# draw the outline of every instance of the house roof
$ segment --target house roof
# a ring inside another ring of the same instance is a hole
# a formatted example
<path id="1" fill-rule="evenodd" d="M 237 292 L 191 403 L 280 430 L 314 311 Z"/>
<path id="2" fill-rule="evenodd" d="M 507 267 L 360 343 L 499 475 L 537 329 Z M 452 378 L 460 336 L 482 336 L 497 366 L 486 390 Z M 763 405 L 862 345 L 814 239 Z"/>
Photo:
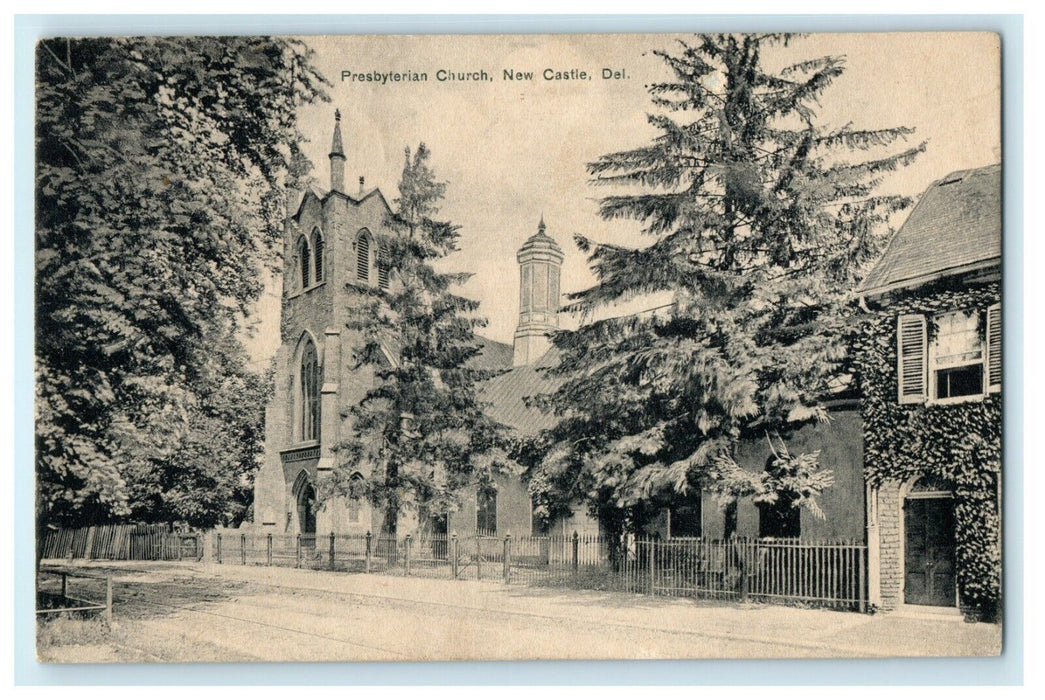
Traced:
<path id="1" fill-rule="evenodd" d="M 557 365 L 559 361 L 558 349 L 552 347 L 533 365 L 516 367 L 485 382 L 481 390 L 480 398 L 488 403 L 487 414 L 492 418 L 513 428 L 525 437 L 555 426 L 558 419 L 553 415 L 527 405 L 526 398 L 555 391 L 564 380 L 546 370 Z"/>
<path id="2" fill-rule="evenodd" d="M 1001 249 L 1001 165 L 996 164 L 980 168 L 953 172 L 930 185 L 888 246 L 882 257 L 858 289 L 863 294 L 881 293 L 893 289 L 916 286 L 948 274 L 956 274 L 1000 262 Z"/>

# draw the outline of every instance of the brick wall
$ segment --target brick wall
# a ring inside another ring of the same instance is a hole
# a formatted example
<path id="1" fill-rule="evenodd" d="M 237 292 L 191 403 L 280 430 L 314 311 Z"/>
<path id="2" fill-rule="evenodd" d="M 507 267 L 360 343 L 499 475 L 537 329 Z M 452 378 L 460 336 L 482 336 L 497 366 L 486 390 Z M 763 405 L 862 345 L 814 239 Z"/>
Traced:
<path id="1" fill-rule="evenodd" d="M 878 538 L 880 562 L 879 566 L 881 605 L 882 610 L 892 610 L 903 603 L 904 571 L 902 540 L 902 501 L 900 495 L 901 483 L 894 481 L 887 481 L 882 484 L 877 493 L 878 515 Z"/>

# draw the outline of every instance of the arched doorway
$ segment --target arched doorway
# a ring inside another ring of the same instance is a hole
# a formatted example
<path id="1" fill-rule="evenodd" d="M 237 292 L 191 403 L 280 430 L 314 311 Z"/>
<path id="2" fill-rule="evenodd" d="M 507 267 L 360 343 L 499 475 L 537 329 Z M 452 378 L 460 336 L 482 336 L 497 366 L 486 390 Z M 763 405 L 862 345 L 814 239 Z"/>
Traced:
<path id="1" fill-rule="evenodd" d="M 906 604 L 951 607 L 956 606 L 955 565 L 955 535 L 953 489 L 949 482 L 932 477 L 925 477 L 913 483 L 904 498 L 904 559 L 905 571 L 904 600 Z"/>
<path id="2" fill-rule="evenodd" d="M 298 521 L 301 534 L 308 535 L 314 535 L 316 531 L 316 494 L 311 482 L 305 481 L 300 487 L 298 491 Z"/>

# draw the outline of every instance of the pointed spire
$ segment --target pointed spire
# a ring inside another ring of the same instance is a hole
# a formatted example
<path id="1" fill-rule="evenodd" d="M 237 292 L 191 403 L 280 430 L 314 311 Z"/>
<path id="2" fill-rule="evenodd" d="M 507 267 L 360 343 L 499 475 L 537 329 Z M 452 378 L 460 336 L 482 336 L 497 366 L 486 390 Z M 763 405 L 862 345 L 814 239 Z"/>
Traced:
<path id="1" fill-rule="evenodd" d="M 539 227 L 538 225 L 538 231 L 541 235 L 545 233 L 546 227 L 543 217 L 543 211 L 540 217 Z"/>
<path id="2" fill-rule="evenodd" d="M 345 156 L 343 149 L 342 135 L 340 126 L 341 118 L 340 110 L 339 109 L 335 111 L 335 125 L 330 156 L 332 157 L 337 156 L 344 158 Z"/>
<path id="3" fill-rule="evenodd" d="M 335 110 L 335 125 L 333 135 L 331 151 L 329 155 L 331 174 L 331 183 L 330 190 L 344 193 L 345 182 L 344 181 L 344 176 L 346 157 L 344 153 L 341 130 L 340 126 L 341 118 L 340 110 Z"/>

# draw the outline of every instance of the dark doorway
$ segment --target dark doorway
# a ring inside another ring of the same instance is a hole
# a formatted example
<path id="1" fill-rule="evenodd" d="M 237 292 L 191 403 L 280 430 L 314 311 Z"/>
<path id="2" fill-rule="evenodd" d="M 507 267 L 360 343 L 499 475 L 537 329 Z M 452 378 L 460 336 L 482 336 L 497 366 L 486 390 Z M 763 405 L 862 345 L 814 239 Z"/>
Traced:
<path id="1" fill-rule="evenodd" d="M 670 537 L 700 538 L 702 533 L 702 503 L 698 494 L 695 498 L 671 506 L 669 528 Z"/>
<path id="2" fill-rule="evenodd" d="M 300 490 L 298 500 L 298 513 L 300 530 L 302 534 L 315 534 L 316 530 L 316 521 L 315 506 L 316 496 L 314 488 L 310 483 L 306 483 Z"/>
<path id="3" fill-rule="evenodd" d="M 724 529 L 723 533 L 724 539 L 729 539 L 736 535 L 738 527 L 738 505 L 735 500 L 728 503 L 725 508 L 724 517 Z"/>
<path id="4" fill-rule="evenodd" d="M 947 496 L 921 497 L 913 493 L 904 503 L 905 545 L 905 602 L 909 604 L 952 607 L 956 605 L 955 588 L 955 556 L 953 499 Z"/>
<path id="5" fill-rule="evenodd" d="M 775 503 L 759 503 L 759 538 L 799 538 L 801 534 L 801 509 L 793 505 L 793 498 L 781 493 Z"/>

